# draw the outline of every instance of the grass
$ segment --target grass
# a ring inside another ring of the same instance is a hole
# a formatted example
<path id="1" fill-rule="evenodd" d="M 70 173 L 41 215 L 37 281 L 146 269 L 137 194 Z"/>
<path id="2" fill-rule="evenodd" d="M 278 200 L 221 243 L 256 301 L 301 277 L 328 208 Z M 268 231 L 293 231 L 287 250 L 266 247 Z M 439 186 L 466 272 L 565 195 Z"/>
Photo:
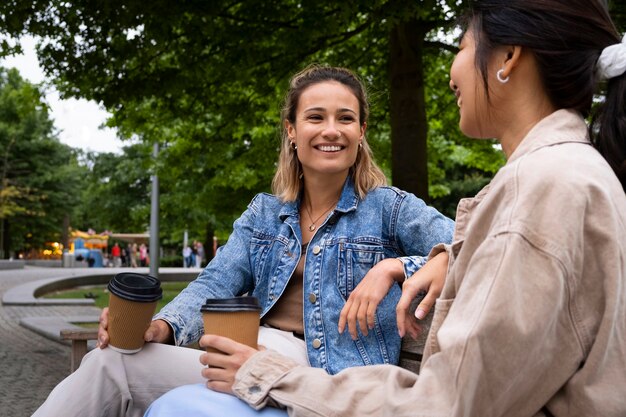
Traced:
<path id="1" fill-rule="evenodd" d="M 46 294 L 41 298 L 72 299 L 94 298 L 96 307 L 103 308 L 108 306 L 109 296 L 108 291 L 105 285 L 101 286 L 90 286 L 78 287 Z M 161 285 L 163 292 L 163 297 L 157 304 L 156 312 L 158 312 L 163 306 L 169 302 L 189 284 L 186 282 L 162 282 Z"/>

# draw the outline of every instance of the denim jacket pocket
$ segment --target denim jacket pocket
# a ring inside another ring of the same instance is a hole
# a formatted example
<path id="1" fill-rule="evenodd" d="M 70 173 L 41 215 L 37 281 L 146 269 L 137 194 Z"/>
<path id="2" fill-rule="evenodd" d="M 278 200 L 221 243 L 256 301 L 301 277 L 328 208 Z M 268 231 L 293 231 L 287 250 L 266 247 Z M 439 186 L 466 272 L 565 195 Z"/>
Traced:
<path id="1" fill-rule="evenodd" d="M 254 279 L 255 287 L 259 285 L 259 279 L 266 283 L 268 282 L 268 278 L 272 276 L 272 271 L 276 270 L 277 265 L 281 258 L 280 256 L 285 249 L 285 244 L 274 236 L 256 234 L 252 236 L 250 244 L 250 260 Z"/>
<path id="2" fill-rule="evenodd" d="M 339 262 L 338 267 L 337 286 L 344 300 L 347 300 L 350 294 L 365 276 L 370 269 L 384 258 L 384 250 L 381 245 L 373 244 L 353 243 L 341 242 L 339 246 Z"/>

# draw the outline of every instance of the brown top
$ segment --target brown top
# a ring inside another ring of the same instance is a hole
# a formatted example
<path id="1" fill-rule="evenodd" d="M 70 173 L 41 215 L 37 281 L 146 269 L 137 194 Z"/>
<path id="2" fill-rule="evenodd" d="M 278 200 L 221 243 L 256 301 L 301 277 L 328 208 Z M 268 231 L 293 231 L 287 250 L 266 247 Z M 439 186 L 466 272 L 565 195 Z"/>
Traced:
<path id="1" fill-rule="evenodd" d="M 263 318 L 263 324 L 286 331 L 302 334 L 304 333 L 303 316 L 303 278 L 304 262 L 305 256 L 302 255 L 283 293 L 269 311 Z M 302 254 L 306 253 L 306 248 L 308 244 L 302 245 Z"/>

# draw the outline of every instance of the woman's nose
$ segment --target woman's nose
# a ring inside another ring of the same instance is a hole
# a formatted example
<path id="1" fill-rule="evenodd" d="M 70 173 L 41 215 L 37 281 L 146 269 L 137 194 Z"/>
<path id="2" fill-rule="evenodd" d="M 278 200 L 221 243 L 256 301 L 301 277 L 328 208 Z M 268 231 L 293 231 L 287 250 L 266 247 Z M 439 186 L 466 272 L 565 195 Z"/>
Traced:
<path id="1" fill-rule="evenodd" d="M 327 125 L 325 127 L 322 133 L 322 136 L 326 138 L 331 140 L 339 138 L 341 135 L 341 133 L 338 127 L 334 121 L 329 121 Z"/>
<path id="2" fill-rule="evenodd" d="M 456 91 L 458 88 L 457 86 L 451 78 L 449 84 L 449 85 L 452 91 Z"/>

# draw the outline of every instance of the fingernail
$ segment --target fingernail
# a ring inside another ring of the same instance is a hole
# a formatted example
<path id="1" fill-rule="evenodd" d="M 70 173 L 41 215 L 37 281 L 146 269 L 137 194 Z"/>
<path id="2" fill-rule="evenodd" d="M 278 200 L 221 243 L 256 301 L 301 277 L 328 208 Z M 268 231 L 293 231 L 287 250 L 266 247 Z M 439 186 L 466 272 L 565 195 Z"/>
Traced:
<path id="1" fill-rule="evenodd" d="M 104 343 L 104 336 L 101 336 L 99 339 L 100 346 L 101 345 L 105 344 Z"/>
<path id="2" fill-rule="evenodd" d="M 149 332 L 145 334 L 145 341 L 150 342 L 152 340 L 153 336 L 154 335 L 150 332 Z"/>
<path id="3" fill-rule="evenodd" d="M 426 311 L 420 308 L 418 308 L 415 313 L 415 317 L 420 320 L 422 320 L 426 315 Z"/>

